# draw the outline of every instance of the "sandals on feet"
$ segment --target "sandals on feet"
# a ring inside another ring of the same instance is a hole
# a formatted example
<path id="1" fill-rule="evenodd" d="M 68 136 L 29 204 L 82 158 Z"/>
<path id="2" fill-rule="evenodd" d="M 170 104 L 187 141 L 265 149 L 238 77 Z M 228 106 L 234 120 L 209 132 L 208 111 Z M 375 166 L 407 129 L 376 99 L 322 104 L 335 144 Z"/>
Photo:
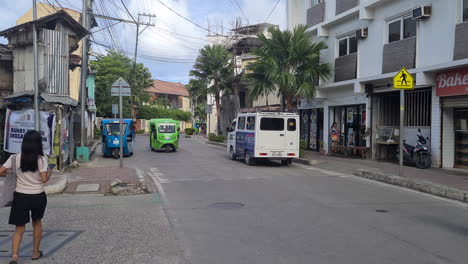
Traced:
<path id="1" fill-rule="evenodd" d="M 17 264 L 19 263 L 15 260 L 12 260 L 8 263 L 11 264 Z"/>
<path id="2" fill-rule="evenodd" d="M 35 258 L 32 257 L 31 260 L 34 260 L 32 261 L 37 260 L 43 257 L 43 252 L 41 251 L 39 251 L 39 256 Z M 12 263 L 15 264 L 17 263 Z M 11 262 L 10 264 L 12 264 Z"/>

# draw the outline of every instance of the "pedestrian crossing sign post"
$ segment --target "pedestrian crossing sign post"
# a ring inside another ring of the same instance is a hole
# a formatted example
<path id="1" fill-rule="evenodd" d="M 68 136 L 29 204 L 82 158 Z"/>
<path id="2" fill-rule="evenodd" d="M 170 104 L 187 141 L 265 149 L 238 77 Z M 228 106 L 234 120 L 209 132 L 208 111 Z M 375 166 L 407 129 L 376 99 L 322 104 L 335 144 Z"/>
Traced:
<path id="1" fill-rule="evenodd" d="M 414 89 L 414 79 L 412 75 L 405 69 L 407 68 L 403 68 L 394 76 L 393 81 L 393 85 L 394 89 L 410 90 Z"/>
<path id="2" fill-rule="evenodd" d="M 394 89 L 400 90 L 400 121 L 399 138 L 400 136 L 399 143 L 399 176 L 403 177 L 403 144 L 404 140 L 403 136 L 404 134 L 403 129 L 404 131 L 405 115 L 405 90 L 414 90 L 414 79 L 412 75 L 403 67 L 393 78 L 393 85 Z"/>

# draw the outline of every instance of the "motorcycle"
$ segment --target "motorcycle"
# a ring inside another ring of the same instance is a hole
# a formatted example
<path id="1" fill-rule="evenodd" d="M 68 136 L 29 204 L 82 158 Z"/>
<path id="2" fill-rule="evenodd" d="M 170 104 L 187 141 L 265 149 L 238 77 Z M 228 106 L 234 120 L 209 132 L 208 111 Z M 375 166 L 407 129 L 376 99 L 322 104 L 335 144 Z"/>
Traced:
<path id="1" fill-rule="evenodd" d="M 432 163 L 432 159 L 428 149 L 427 142 L 428 138 L 424 138 L 420 129 L 418 129 L 419 134 L 418 139 L 416 146 L 412 146 L 406 143 L 406 139 L 403 143 L 403 152 L 404 150 L 403 161 L 413 163 L 417 166 L 415 167 L 422 169 L 426 169 L 430 167 Z"/>

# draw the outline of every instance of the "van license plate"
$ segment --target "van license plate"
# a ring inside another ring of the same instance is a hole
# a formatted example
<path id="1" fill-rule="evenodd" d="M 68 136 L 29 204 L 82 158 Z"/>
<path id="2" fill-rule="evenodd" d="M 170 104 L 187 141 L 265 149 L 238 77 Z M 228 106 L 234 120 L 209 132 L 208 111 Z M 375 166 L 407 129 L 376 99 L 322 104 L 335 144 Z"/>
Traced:
<path id="1" fill-rule="evenodd" d="M 278 151 L 273 151 L 272 153 L 271 151 L 271 156 L 274 157 L 281 157 L 282 156 L 282 152 Z"/>

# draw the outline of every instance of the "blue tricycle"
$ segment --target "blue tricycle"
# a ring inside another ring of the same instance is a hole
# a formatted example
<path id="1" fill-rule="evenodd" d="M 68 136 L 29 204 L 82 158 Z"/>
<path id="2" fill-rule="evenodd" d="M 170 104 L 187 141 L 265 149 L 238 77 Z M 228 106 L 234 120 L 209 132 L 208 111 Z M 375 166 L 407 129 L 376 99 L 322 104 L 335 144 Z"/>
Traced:
<path id="1" fill-rule="evenodd" d="M 119 134 L 120 127 L 118 119 L 103 119 L 101 125 L 102 147 L 102 152 L 105 157 L 109 157 L 111 156 L 117 159 L 120 157 L 120 132 Z M 134 149 L 135 132 L 134 129 L 134 121 L 130 119 L 123 119 L 123 132 L 124 130 L 123 139 L 123 155 L 127 157 L 133 155 Z"/>

